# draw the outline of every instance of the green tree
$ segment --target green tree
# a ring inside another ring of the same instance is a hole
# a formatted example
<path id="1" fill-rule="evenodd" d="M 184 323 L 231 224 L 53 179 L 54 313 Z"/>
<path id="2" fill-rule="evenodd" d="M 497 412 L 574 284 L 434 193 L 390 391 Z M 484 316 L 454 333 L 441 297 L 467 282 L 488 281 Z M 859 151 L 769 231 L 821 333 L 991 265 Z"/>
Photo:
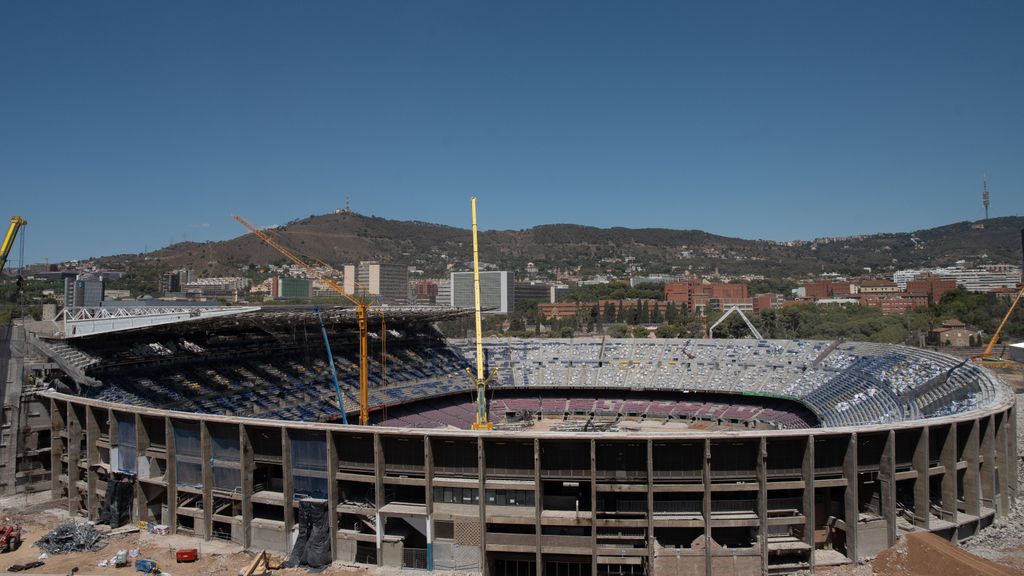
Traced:
<path id="1" fill-rule="evenodd" d="M 679 334 L 679 328 L 671 324 L 662 324 L 656 329 L 655 333 L 658 338 L 676 338 Z"/>
<path id="2" fill-rule="evenodd" d="M 622 338 L 626 337 L 629 333 L 627 326 L 623 324 L 613 324 L 608 326 L 608 336 L 615 338 Z"/>

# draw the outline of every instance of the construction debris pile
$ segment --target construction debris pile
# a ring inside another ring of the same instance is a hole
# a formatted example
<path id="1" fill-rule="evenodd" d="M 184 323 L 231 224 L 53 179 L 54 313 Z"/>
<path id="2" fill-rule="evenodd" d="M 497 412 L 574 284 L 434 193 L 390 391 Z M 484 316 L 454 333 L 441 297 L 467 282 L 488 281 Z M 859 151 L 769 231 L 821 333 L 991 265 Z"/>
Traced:
<path id="1" fill-rule="evenodd" d="M 1005 518 L 997 519 L 993 524 L 965 543 L 964 548 L 977 555 L 990 560 L 1001 560 L 1004 555 L 1004 551 L 1016 549 L 1024 546 L 1024 499 L 1018 497 L 1015 503 L 1011 505 Z M 1024 446 L 1024 411 L 1017 410 L 1017 447 Z M 1024 459 L 1018 456 L 1016 460 L 1018 475 L 1018 495 L 1024 488 Z"/>
<path id="2" fill-rule="evenodd" d="M 64 522 L 56 527 L 37 541 L 35 545 L 42 549 L 49 554 L 61 554 L 86 551 L 98 551 L 106 545 L 105 537 L 90 524 L 70 522 Z"/>

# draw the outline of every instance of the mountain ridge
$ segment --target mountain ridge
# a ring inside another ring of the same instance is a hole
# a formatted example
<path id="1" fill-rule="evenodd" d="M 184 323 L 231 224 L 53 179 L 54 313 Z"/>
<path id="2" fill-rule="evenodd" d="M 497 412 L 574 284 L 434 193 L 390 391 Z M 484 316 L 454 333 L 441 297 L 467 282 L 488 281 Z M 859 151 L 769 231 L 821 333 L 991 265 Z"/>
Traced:
<path id="1" fill-rule="evenodd" d="M 903 268 L 946 266 L 963 259 L 976 263 L 1020 263 L 1020 229 L 1024 227 L 1023 216 L 1009 216 L 978 222 L 963 221 L 920 230 L 787 242 L 733 238 L 695 229 L 599 227 L 576 224 L 545 224 L 521 230 L 493 230 L 480 232 L 481 260 L 502 269 L 523 270 L 527 262 L 534 262 L 542 272 L 569 271 L 584 274 L 607 272 L 661 273 L 686 270 L 698 273 L 757 274 L 772 277 L 830 272 L 845 273 L 879 273 Z M 429 276 L 444 274 L 450 264 L 460 270 L 470 258 L 470 229 L 421 221 L 395 220 L 349 212 L 309 216 L 269 230 L 279 241 L 297 252 L 336 267 L 364 260 L 382 260 L 414 266 Z M 181 242 L 148 253 L 107 256 L 96 259 L 100 265 L 115 268 L 148 265 L 169 269 L 192 267 L 202 276 L 229 274 L 243 268 L 284 262 L 284 257 L 250 233 L 229 240 L 202 243 Z"/>

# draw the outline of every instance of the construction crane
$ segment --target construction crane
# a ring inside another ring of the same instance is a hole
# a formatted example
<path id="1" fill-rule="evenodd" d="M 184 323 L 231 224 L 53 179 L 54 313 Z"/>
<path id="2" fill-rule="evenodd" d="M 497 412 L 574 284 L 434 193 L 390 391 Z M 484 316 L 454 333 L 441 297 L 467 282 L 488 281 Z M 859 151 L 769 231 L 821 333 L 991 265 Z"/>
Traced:
<path id="1" fill-rule="evenodd" d="M 475 376 L 471 368 L 466 368 L 476 388 L 476 414 L 472 429 L 477 430 L 488 430 L 493 429 L 493 424 L 489 421 L 486 403 L 486 386 L 496 373 L 494 369 L 485 378 L 482 339 L 482 328 L 478 247 L 476 207 L 476 197 L 471 197 L 474 275 L 475 332 L 476 340 L 476 371 Z"/>
<path id="2" fill-rule="evenodd" d="M 321 328 L 323 339 L 327 354 L 333 382 L 338 398 L 338 406 L 340 411 L 343 424 L 348 424 L 347 419 L 346 412 L 344 408 L 344 402 L 339 383 L 326 328 L 322 318 L 319 306 L 314 306 L 313 309 L 316 315 Z"/>
<path id="3" fill-rule="evenodd" d="M 1024 365 L 1016 362 L 1004 360 L 1003 358 L 992 355 L 992 351 L 998 341 L 1002 331 L 1012 315 L 1017 305 L 1024 295 L 1024 284 L 1015 297 L 1007 312 L 982 354 L 972 358 L 975 363 L 983 366 L 997 368 L 1003 368 L 1024 369 Z"/>
<path id="4" fill-rule="evenodd" d="M 0 272 L 2 272 L 6 264 L 8 257 L 20 228 L 26 225 L 28 222 L 19 216 L 13 216 L 10 220 L 10 226 L 0 248 Z"/>
<path id="5" fill-rule="evenodd" d="M 368 389 L 368 347 L 367 312 L 374 302 L 363 296 L 349 294 L 340 286 L 313 266 L 238 215 L 233 217 L 251 232 L 291 261 L 317 277 L 335 291 L 342 295 L 355 306 L 359 330 L 359 359 L 360 412 L 359 423 L 364 426 L 369 424 Z"/>

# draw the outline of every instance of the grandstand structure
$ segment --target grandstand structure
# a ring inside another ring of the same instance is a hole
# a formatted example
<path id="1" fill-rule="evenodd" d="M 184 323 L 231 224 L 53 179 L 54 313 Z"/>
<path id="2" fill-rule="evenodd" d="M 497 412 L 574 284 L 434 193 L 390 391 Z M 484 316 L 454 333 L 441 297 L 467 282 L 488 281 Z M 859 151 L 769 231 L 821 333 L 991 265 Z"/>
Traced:
<path id="1" fill-rule="evenodd" d="M 133 520 L 166 524 L 172 532 L 230 540 L 250 548 L 286 553 L 294 540 L 299 502 L 311 501 L 331 511 L 332 553 L 337 560 L 401 567 L 476 571 L 492 575 L 780 574 L 869 559 L 906 531 L 929 530 L 955 541 L 970 536 L 1008 511 L 1017 494 L 1015 397 L 993 374 L 973 364 L 922 348 L 842 341 L 651 339 L 486 339 L 484 364 L 497 371 L 488 399 L 494 430 L 473 431 L 475 387 L 464 369 L 475 364 L 475 342 L 444 339 L 432 324 L 467 313 L 458 309 L 396 308 L 388 310 L 387 352 L 370 354 L 370 426 L 343 425 L 316 315 L 309 309 L 274 307 L 189 315 L 180 321 L 90 327 L 83 315 L 74 335 L 52 322 L 16 324 L 2 349 L 7 370 L 2 451 L 6 465 L 0 476 L 4 493 L 48 490 L 76 515 L 96 519 L 115 480 L 134 485 Z M 337 308 L 323 313 L 347 413 L 358 414 L 358 333 L 353 309 Z"/>

